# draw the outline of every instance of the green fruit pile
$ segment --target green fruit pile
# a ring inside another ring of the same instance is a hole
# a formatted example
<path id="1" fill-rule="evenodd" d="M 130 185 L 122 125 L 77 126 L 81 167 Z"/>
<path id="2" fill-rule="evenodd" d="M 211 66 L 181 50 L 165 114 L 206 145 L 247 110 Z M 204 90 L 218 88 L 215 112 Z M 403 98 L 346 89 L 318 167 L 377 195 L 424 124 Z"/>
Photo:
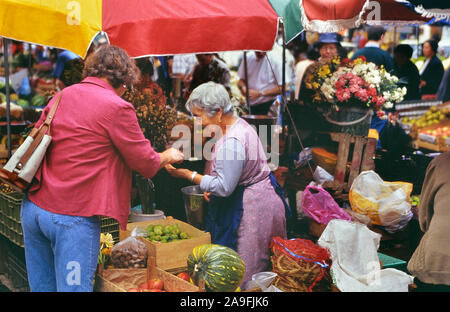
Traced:
<path id="1" fill-rule="evenodd" d="M 175 225 L 168 225 L 164 226 L 160 225 L 149 225 L 146 229 L 149 236 L 145 238 L 152 242 L 159 242 L 163 243 L 192 238 L 185 232 L 181 231 L 178 225 L 174 224 Z"/>
<path id="2" fill-rule="evenodd" d="M 425 114 L 418 118 L 414 118 L 404 117 L 401 121 L 406 124 L 415 125 L 419 128 L 424 128 L 436 124 L 438 124 L 446 120 L 450 119 L 450 112 L 449 108 L 442 108 L 440 109 L 435 106 L 431 106 Z"/>
<path id="3" fill-rule="evenodd" d="M 420 203 L 420 197 L 418 196 L 411 196 L 411 202 L 412 206 L 414 206 L 418 207 Z"/>

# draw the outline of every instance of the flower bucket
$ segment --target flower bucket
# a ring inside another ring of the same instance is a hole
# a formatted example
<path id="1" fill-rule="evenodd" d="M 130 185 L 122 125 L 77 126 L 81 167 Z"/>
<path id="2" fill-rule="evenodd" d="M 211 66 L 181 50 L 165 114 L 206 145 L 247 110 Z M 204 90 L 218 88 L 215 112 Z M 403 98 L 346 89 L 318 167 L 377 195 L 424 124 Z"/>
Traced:
<path id="1" fill-rule="evenodd" d="M 360 108 L 354 107 L 343 107 L 338 110 L 340 111 L 333 110 L 324 115 L 325 119 L 330 123 L 330 132 L 339 132 L 348 133 L 354 135 L 363 136 L 367 136 L 370 128 L 373 114 L 373 110 L 369 109 Z"/>

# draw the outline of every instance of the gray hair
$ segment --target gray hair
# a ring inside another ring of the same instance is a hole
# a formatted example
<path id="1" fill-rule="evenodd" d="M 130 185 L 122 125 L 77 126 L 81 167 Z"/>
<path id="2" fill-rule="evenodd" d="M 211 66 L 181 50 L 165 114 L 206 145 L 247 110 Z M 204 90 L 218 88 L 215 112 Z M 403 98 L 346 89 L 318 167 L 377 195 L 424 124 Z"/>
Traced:
<path id="1" fill-rule="evenodd" d="M 189 98 L 186 103 L 186 109 L 190 112 L 192 112 L 193 107 L 204 110 L 209 117 L 213 117 L 222 107 L 223 114 L 232 113 L 233 111 L 233 107 L 228 93 L 224 86 L 220 84 L 211 81 L 200 85 L 193 90 Z"/>

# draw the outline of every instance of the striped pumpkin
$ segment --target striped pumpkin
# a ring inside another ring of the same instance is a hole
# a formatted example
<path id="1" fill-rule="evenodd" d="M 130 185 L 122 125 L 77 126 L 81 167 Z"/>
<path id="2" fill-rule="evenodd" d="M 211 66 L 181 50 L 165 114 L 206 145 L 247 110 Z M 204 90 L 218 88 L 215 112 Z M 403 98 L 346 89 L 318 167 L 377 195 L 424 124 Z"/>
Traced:
<path id="1" fill-rule="evenodd" d="M 199 281 L 203 279 L 205 283 L 205 289 L 209 292 L 233 292 L 239 287 L 245 273 L 245 266 L 244 262 L 237 252 L 227 247 L 215 244 L 204 244 L 195 247 L 187 259 L 188 272 L 195 284 L 199 286 Z"/>

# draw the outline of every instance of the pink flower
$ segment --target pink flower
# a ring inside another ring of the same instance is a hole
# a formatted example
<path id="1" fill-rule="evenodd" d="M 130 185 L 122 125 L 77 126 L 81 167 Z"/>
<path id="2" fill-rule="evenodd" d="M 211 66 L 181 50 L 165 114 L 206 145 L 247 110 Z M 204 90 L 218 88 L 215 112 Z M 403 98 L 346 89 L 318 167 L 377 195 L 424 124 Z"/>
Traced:
<path id="1" fill-rule="evenodd" d="M 369 97 L 366 90 L 361 88 L 361 89 L 357 91 L 359 92 L 356 92 L 355 96 L 359 98 L 361 101 L 366 102 L 368 101 Z"/>
<path id="2" fill-rule="evenodd" d="M 355 94 L 361 89 L 360 86 L 359 86 L 356 84 L 351 84 L 349 88 L 349 91 L 354 94 Z"/>
<path id="3" fill-rule="evenodd" d="M 346 81 L 341 77 L 335 84 L 335 88 L 338 89 L 344 87 L 346 85 Z"/>
<path id="4" fill-rule="evenodd" d="M 367 90 L 368 95 L 372 97 L 376 96 L 377 94 L 377 92 L 376 88 L 370 88 L 370 86 Z"/>
<path id="5" fill-rule="evenodd" d="M 347 73 L 342 77 L 347 80 L 351 80 L 354 76 L 355 75 L 351 73 Z"/>
<path id="6" fill-rule="evenodd" d="M 385 97 L 379 96 L 377 100 L 377 105 L 382 106 L 385 102 L 386 100 L 383 98 Z"/>

